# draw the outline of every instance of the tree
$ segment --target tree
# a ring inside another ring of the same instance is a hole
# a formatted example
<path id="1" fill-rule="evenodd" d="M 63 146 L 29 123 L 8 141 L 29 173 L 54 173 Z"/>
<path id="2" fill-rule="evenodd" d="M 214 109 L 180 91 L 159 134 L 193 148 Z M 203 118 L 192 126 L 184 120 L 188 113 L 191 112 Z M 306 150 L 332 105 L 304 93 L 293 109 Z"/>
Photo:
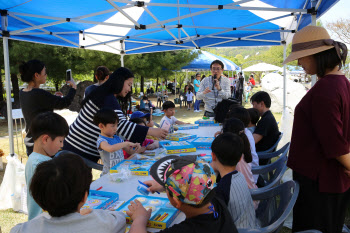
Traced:
<path id="1" fill-rule="evenodd" d="M 347 44 L 350 44 L 350 19 L 344 19 L 342 18 L 334 22 L 328 23 L 327 22 L 326 28 L 338 36 L 340 40 Z"/>

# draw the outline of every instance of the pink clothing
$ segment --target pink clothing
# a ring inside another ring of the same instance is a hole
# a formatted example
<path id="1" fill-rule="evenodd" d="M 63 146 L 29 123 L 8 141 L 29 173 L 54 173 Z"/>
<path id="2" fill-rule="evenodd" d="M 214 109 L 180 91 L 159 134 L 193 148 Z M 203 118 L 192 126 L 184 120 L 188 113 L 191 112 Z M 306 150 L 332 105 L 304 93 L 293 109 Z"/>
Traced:
<path id="1" fill-rule="evenodd" d="M 255 184 L 251 170 L 251 163 L 246 163 L 243 157 L 238 163 L 236 166 L 236 170 L 243 174 L 248 185 L 249 190 L 250 189 L 254 189 L 257 188 L 256 184 Z"/>
<path id="2" fill-rule="evenodd" d="M 141 146 L 143 147 L 147 147 L 146 146 L 154 143 L 154 140 L 150 139 L 145 139 L 142 144 Z"/>

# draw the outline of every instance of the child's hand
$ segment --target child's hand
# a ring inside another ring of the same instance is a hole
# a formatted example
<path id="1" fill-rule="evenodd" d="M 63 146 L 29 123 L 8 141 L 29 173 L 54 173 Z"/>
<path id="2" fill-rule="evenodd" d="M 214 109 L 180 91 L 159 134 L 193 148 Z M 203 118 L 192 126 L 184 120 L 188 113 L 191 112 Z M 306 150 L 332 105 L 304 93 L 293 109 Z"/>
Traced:
<path id="1" fill-rule="evenodd" d="M 214 137 L 216 137 L 221 134 L 221 131 L 217 131 L 214 135 Z"/>
<path id="2" fill-rule="evenodd" d="M 92 209 L 88 208 L 86 209 L 80 209 L 80 214 L 83 215 L 87 215 L 91 213 L 92 211 Z"/>
<path id="3" fill-rule="evenodd" d="M 147 185 L 148 186 L 150 187 L 147 190 L 152 193 L 165 191 L 165 188 L 157 182 L 154 180 L 150 180 L 142 182 Z"/>
<path id="4" fill-rule="evenodd" d="M 146 151 L 146 147 L 141 147 L 135 152 L 138 153 L 144 153 Z"/>
<path id="5" fill-rule="evenodd" d="M 129 145 L 127 146 L 131 147 L 136 151 L 138 151 L 141 147 L 140 143 L 135 143 L 129 142 Z"/>
<path id="6" fill-rule="evenodd" d="M 146 147 L 147 150 L 151 150 L 155 149 L 159 147 L 159 142 L 157 141 L 153 141 L 155 142 L 151 144 Z"/>
<path id="7" fill-rule="evenodd" d="M 144 221 L 145 226 L 150 217 L 151 217 L 152 209 L 146 210 L 138 200 L 134 200 L 136 201 L 131 201 L 129 206 L 128 207 L 129 211 L 126 212 L 129 217 L 134 221 L 137 219 L 139 219 L 139 221 Z"/>

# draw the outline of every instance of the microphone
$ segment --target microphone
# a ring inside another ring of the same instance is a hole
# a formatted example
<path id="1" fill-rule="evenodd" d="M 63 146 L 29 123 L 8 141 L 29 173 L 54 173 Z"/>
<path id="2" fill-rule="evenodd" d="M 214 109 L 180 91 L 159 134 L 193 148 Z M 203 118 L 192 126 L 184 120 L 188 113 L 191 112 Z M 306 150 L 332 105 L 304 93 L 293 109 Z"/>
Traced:
<path id="1" fill-rule="evenodd" d="M 218 79 L 217 78 L 217 75 L 215 73 L 214 75 L 214 80 Z"/>
<path id="2" fill-rule="evenodd" d="M 214 73 L 213 79 L 213 83 L 212 90 L 214 90 L 214 87 L 216 83 L 217 77 L 216 73 L 215 75 Z"/>

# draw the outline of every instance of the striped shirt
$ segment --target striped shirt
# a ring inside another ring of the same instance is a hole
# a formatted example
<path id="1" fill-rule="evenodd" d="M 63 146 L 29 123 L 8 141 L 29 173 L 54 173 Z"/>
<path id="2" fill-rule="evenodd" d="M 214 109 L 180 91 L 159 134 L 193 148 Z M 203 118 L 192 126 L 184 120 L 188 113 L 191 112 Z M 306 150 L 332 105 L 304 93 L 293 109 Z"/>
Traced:
<path id="1" fill-rule="evenodd" d="M 210 76 L 205 78 L 201 81 L 199 89 L 196 95 L 197 100 L 202 100 L 205 104 L 205 111 L 211 112 L 215 112 L 212 110 L 216 107 L 217 103 L 221 102 L 223 98 L 224 99 L 228 99 L 231 95 L 230 84 L 230 80 L 222 75 L 220 79 L 219 80 L 221 89 L 222 90 L 218 91 L 215 86 L 213 90 L 213 78 L 214 77 Z M 206 94 L 203 93 L 207 87 L 212 91 Z"/>
<path id="2" fill-rule="evenodd" d="M 98 151 L 96 147 L 96 143 L 98 138 L 100 134 L 100 128 L 93 123 L 93 118 L 96 113 L 100 108 L 94 104 L 90 99 L 81 109 L 77 118 L 70 127 L 68 136 L 65 138 L 64 145 L 63 149 L 76 153 L 80 155 L 85 158 L 89 159 L 95 162 L 99 160 L 100 156 Z M 118 114 L 119 120 L 117 132 L 117 135 L 126 139 L 132 142 L 137 142 L 142 143 L 144 140 L 148 131 L 148 127 L 138 125 L 127 120 L 121 109 L 121 108 L 116 98 L 112 94 L 104 98 L 105 99 L 103 108 L 111 108 Z"/>
<path id="3" fill-rule="evenodd" d="M 237 228 L 258 228 L 258 223 L 256 217 L 255 210 L 252 198 L 245 179 L 241 173 L 237 171 L 234 171 L 221 178 L 220 182 L 217 185 L 216 193 L 227 205 L 228 209 Z"/>

